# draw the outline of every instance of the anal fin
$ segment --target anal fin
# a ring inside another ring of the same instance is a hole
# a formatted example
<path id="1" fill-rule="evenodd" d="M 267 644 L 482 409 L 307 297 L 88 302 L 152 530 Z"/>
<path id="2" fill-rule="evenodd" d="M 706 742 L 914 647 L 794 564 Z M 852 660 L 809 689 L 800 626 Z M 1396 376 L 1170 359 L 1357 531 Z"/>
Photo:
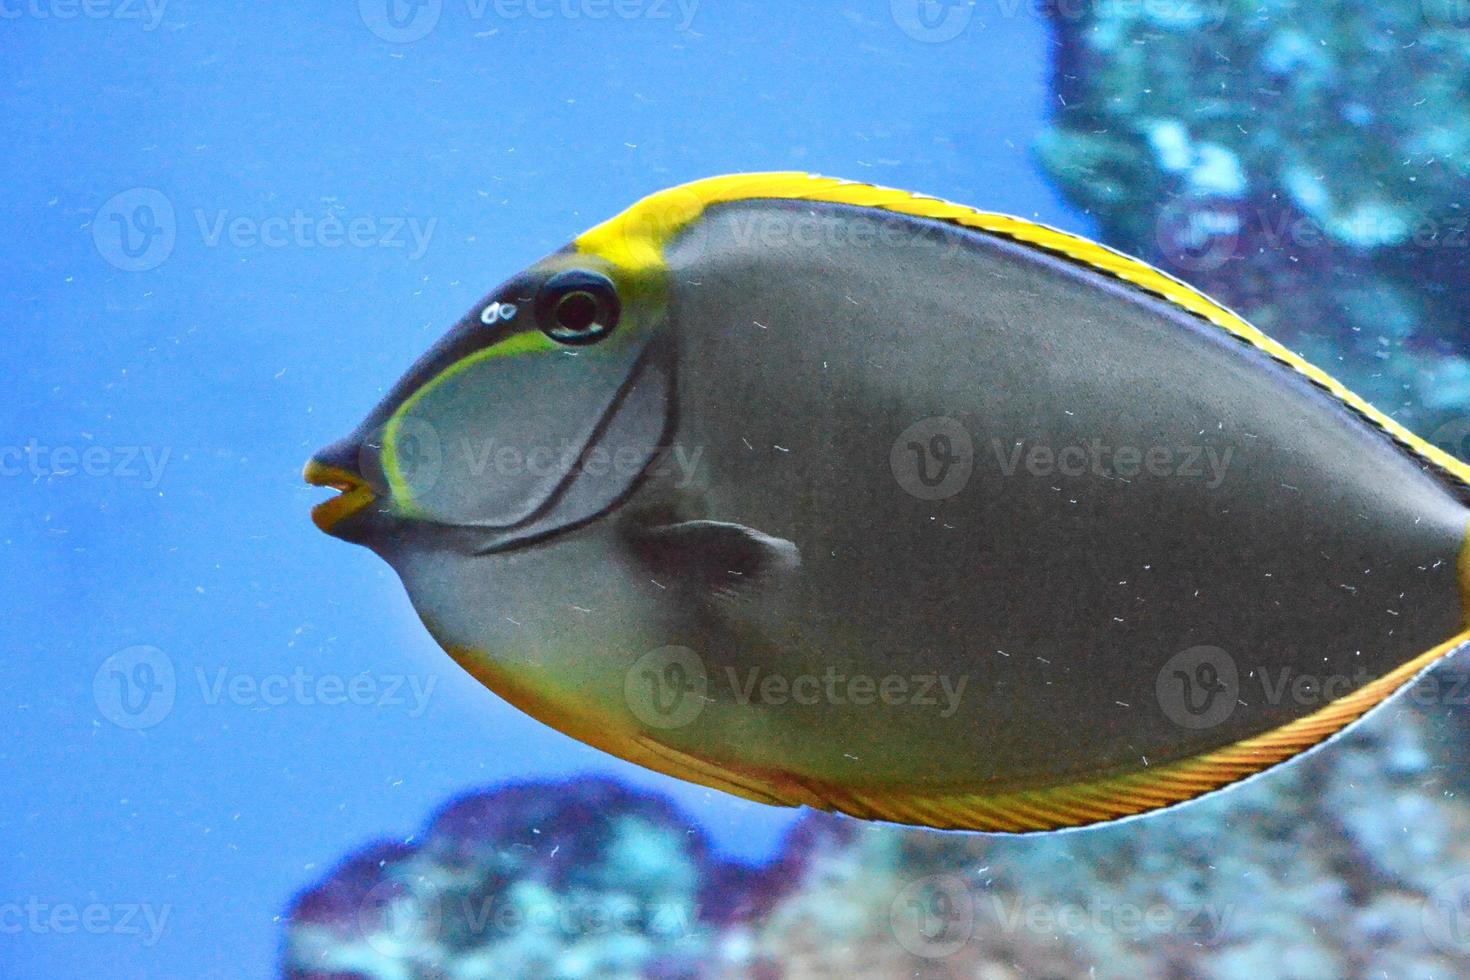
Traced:
<path id="1" fill-rule="evenodd" d="M 795 807 L 812 801 L 793 797 L 749 774 L 736 771 L 706 759 L 661 744 L 641 734 L 635 739 L 641 747 L 664 762 L 672 773 L 682 778 L 750 800 L 770 805 Z"/>
<path id="2" fill-rule="evenodd" d="M 1132 772 L 1058 786 L 993 792 L 915 792 L 805 783 L 818 799 L 808 805 L 853 816 L 935 828 L 1008 833 L 1026 833 L 1085 826 L 1150 812 L 1193 800 L 1270 769 L 1320 745 L 1398 693 L 1439 660 L 1470 643 L 1469 631 L 1458 635 L 1307 716 L 1280 727 L 1200 755 Z"/>

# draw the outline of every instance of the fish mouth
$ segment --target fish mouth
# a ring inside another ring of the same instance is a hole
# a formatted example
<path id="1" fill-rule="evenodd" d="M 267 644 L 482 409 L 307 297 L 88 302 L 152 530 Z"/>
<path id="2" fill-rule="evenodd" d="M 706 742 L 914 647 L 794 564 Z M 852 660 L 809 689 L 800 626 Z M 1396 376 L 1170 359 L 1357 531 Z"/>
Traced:
<path id="1" fill-rule="evenodd" d="M 307 462 L 303 472 L 304 481 L 313 486 L 327 487 L 339 491 L 338 495 L 330 498 L 312 509 L 311 518 L 319 529 L 330 534 L 335 526 L 347 518 L 359 512 L 374 502 L 376 498 L 374 491 L 363 478 L 345 469 L 323 463 L 313 458 Z"/>

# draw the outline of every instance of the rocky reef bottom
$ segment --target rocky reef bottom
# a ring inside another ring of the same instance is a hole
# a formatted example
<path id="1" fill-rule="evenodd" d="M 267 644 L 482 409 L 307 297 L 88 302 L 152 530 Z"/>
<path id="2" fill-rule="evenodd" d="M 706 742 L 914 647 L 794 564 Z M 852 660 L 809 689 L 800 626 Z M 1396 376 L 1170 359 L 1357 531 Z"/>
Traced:
<path id="1" fill-rule="evenodd" d="M 1017 978 L 1449 978 L 1470 975 L 1470 808 L 1464 801 L 1470 689 L 1463 663 L 1450 662 L 1360 725 L 1305 758 L 1199 802 L 1121 824 L 1060 834 L 1014 837 L 924 831 L 810 813 L 797 822 L 776 859 L 758 869 L 720 859 L 699 827 L 665 800 L 602 778 L 516 785 L 468 795 L 445 806 L 412 843 L 381 843 L 353 855 L 294 900 L 283 943 L 282 975 L 293 980 L 466 980 L 477 978 L 965 977 L 986 980 Z"/>

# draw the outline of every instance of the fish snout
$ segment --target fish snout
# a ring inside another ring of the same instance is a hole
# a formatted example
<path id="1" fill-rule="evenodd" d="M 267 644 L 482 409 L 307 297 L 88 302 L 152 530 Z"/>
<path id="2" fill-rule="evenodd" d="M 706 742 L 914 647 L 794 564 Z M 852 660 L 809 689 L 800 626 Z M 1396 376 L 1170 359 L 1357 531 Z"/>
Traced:
<path id="1" fill-rule="evenodd" d="M 336 495 L 317 505 L 311 511 L 312 520 L 323 532 L 340 536 L 336 528 L 344 521 L 362 511 L 378 499 L 380 494 L 363 474 L 363 449 L 353 440 L 344 440 L 326 447 L 313 454 L 304 467 L 303 478 L 310 485 L 330 488 L 339 491 Z"/>

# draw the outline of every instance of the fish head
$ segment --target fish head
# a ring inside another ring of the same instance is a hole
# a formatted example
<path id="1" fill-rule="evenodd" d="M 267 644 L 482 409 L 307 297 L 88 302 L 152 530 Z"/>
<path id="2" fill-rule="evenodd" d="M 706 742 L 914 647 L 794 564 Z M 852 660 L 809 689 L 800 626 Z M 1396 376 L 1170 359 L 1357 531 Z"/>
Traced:
<path id="1" fill-rule="evenodd" d="M 409 370 L 349 436 L 315 453 L 304 468 L 306 482 L 338 491 L 312 511 L 313 521 L 326 533 L 388 555 L 403 543 L 433 536 L 479 554 L 506 549 L 588 523 L 609 511 L 634 490 L 657 453 L 673 415 L 672 341 L 667 330 L 665 273 L 659 263 L 633 264 L 615 250 L 577 243 L 542 260 L 488 294 Z"/>

